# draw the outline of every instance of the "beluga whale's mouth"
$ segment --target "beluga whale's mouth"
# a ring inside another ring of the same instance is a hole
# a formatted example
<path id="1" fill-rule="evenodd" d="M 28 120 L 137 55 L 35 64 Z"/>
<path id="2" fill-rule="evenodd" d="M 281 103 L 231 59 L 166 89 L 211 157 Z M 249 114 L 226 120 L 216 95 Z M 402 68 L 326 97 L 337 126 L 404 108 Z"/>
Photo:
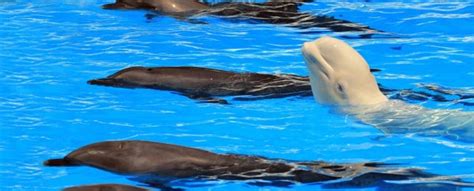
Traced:
<path id="1" fill-rule="evenodd" d="M 381 103 L 388 100 L 380 91 L 374 77 L 371 73 L 368 65 L 364 58 L 359 53 L 346 43 L 340 40 L 326 36 L 313 41 L 304 43 L 302 50 L 303 56 L 309 70 L 310 80 L 313 94 L 317 102 L 325 104 L 344 105 L 349 105 L 353 106 L 360 105 L 368 105 Z"/>

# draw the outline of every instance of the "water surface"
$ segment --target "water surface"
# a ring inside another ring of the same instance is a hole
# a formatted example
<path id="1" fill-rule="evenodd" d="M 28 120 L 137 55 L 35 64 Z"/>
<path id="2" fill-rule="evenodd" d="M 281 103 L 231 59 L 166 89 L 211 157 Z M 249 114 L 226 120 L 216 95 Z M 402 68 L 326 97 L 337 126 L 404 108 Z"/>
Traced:
<path id="1" fill-rule="evenodd" d="M 72 168 L 48 168 L 41 166 L 44 160 L 63 156 L 74 149 L 97 141 L 138 139 L 176 144 L 204 149 L 220 153 L 236 153 L 294 160 L 322 160 L 332 162 L 352 162 L 373 161 L 397 163 L 424 168 L 431 173 L 460 176 L 469 181 L 474 181 L 474 145 L 440 138 L 411 135 L 386 135 L 374 128 L 337 113 L 330 112 L 330 108 L 316 104 L 312 98 L 290 98 L 253 101 L 231 101 L 232 105 L 201 104 L 182 96 L 168 92 L 142 89 L 131 90 L 87 85 L 86 80 L 106 76 L 120 69 L 131 66 L 197 66 L 239 71 L 308 75 L 299 49 L 302 43 L 326 35 L 344 35 L 328 33 L 306 33 L 298 29 L 267 24 L 251 24 L 244 22 L 232 22 L 212 17 L 200 18 L 209 24 L 194 24 L 163 16 L 149 21 L 144 17 L 145 11 L 118 11 L 102 10 L 99 6 L 110 1 L 22 1 L 0 1 L 0 177 L 0 190 L 57 190 L 70 185 L 111 182 L 138 185 L 124 177 L 88 167 Z M 472 91 L 474 80 L 474 30 L 473 19 L 474 5 L 470 2 L 421 3 L 379 2 L 325 2 L 302 6 L 303 10 L 361 23 L 397 35 L 401 38 L 350 39 L 346 41 L 362 53 L 371 67 L 383 69 L 375 78 L 385 86 L 393 88 L 415 88 L 417 83 L 432 83 L 454 88 L 465 88 Z M 196 190 L 291 190 L 317 190 L 320 186 L 300 184 L 290 188 L 256 187 L 240 182 L 227 182 L 223 181 L 191 189 Z M 429 108 L 474 111 L 474 107 L 448 102 L 427 101 L 419 104 Z"/>

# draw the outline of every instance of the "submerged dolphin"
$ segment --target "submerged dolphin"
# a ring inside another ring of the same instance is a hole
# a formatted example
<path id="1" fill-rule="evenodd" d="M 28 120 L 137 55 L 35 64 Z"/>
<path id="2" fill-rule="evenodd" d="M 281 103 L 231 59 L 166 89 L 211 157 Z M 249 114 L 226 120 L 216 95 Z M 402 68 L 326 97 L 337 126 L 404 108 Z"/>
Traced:
<path id="1" fill-rule="evenodd" d="M 313 95 L 317 102 L 324 104 L 328 104 L 340 106 L 343 111 L 354 115 L 362 121 L 378 128 L 387 133 L 415 133 L 430 136 L 441 136 L 456 140 L 470 142 L 474 142 L 474 113 L 455 110 L 427 109 L 417 105 L 409 104 L 396 100 L 390 100 L 379 90 L 376 80 L 369 70 L 369 66 L 361 55 L 355 50 L 343 41 L 329 37 L 323 37 L 311 42 L 304 43 L 302 50 L 303 55 L 310 73 L 310 79 Z"/>
<path id="2" fill-rule="evenodd" d="M 179 18 L 184 18 L 196 15 L 213 15 L 222 16 L 226 18 L 243 18 L 273 24 L 284 24 L 291 27 L 302 28 L 302 29 L 315 27 L 331 29 L 332 31 L 341 32 L 349 31 L 354 32 L 364 32 L 368 33 L 360 36 L 366 38 L 376 33 L 380 33 L 380 31 L 374 30 L 367 26 L 353 23 L 348 21 L 326 16 L 317 16 L 307 13 L 303 13 L 299 12 L 300 2 L 313 2 L 311 1 L 275 1 L 263 3 L 229 3 L 207 4 L 194 0 L 117 0 L 115 3 L 103 5 L 103 9 L 143 9 L 155 11 L 161 14 L 168 15 Z"/>
<path id="3" fill-rule="evenodd" d="M 47 166 L 72 166 L 85 165 L 116 173 L 141 177 L 136 179 L 155 187 L 170 188 L 168 183 L 177 179 L 200 180 L 213 180 L 217 179 L 232 180 L 245 180 L 249 183 L 259 186 L 287 186 L 297 183 L 323 183 L 324 187 L 338 188 L 361 187 L 373 187 L 396 188 L 398 184 L 392 182 L 401 181 L 412 181 L 416 184 L 423 184 L 450 189 L 470 185 L 451 177 L 443 177 L 426 173 L 414 168 L 394 168 L 378 163 L 334 164 L 319 162 L 290 162 L 282 160 L 271 160 L 259 157 L 236 155 L 217 154 L 203 150 L 168 144 L 143 141 L 110 141 L 96 143 L 82 147 L 70 153 L 63 158 L 47 160 L 43 163 Z M 438 185 L 436 181 L 443 181 L 443 185 Z"/>
<path id="4" fill-rule="evenodd" d="M 253 73 L 239 73 L 213 69 L 196 67 L 131 67 L 119 71 L 105 78 L 97 79 L 88 81 L 88 84 L 129 88 L 147 88 L 174 91 L 193 99 L 199 100 L 203 102 L 218 103 L 227 103 L 225 99 L 215 98 L 215 96 L 253 96 L 252 98 L 248 97 L 240 97 L 240 99 L 249 99 L 268 98 L 292 96 L 307 96 L 311 95 L 311 88 L 309 84 L 308 78 L 294 75 L 276 75 Z"/>

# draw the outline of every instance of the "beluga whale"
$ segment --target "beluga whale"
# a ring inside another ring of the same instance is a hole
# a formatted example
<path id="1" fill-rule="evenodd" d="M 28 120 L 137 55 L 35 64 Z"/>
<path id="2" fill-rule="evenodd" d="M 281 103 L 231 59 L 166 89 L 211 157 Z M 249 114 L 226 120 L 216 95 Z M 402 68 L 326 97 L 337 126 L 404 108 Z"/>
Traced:
<path id="1" fill-rule="evenodd" d="M 259 186 L 289 187 L 295 184 L 305 184 L 316 183 L 328 188 L 375 188 L 395 190 L 405 190 L 411 186 L 423 191 L 423 188 L 436 188 L 440 190 L 454 190 L 463 187 L 474 186 L 470 183 L 465 182 L 456 177 L 450 177 L 431 174 L 417 168 L 401 168 L 394 165 L 374 162 L 339 164 L 316 161 L 287 161 L 280 159 L 270 159 L 254 156 L 230 154 L 219 154 L 200 149 L 164 143 L 134 140 L 126 141 L 108 141 L 95 143 L 81 147 L 60 158 L 46 160 L 43 165 L 56 167 L 77 166 L 89 166 L 115 173 L 131 176 L 132 180 L 140 182 L 152 187 L 160 188 L 164 190 L 176 190 L 175 184 L 186 187 L 186 183 L 220 181 L 224 180 L 235 181 L 244 181 L 249 184 Z M 91 188 L 112 187 L 121 188 L 125 185 L 96 185 Z M 397 181 L 411 181 L 411 183 L 397 183 Z"/>
<path id="2" fill-rule="evenodd" d="M 226 2 L 211 4 L 202 2 L 195 0 L 118 0 L 114 3 L 102 5 L 104 9 L 123 10 L 131 10 L 138 9 L 149 10 L 153 14 L 147 14 L 147 18 L 151 18 L 162 15 L 167 15 L 182 20 L 196 21 L 195 18 L 210 15 L 232 20 L 242 20 L 251 22 L 255 21 L 263 23 L 276 24 L 280 24 L 291 27 L 303 29 L 314 28 L 323 28 L 338 32 L 359 32 L 364 33 L 359 35 L 362 38 L 369 38 L 375 34 L 385 34 L 385 32 L 373 29 L 367 26 L 361 24 L 357 24 L 349 21 L 323 15 L 313 15 L 313 14 L 299 11 L 299 7 L 304 3 L 314 1 L 306 0 L 284 1 L 273 1 L 261 3 Z M 316 31 L 319 33 L 322 31 Z"/>
<path id="3" fill-rule="evenodd" d="M 474 113 L 457 110 L 437 109 L 430 109 L 414 104 L 409 104 L 399 100 L 389 100 L 379 89 L 375 77 L 369 72 L 369 66 L 364 58 L 354 49 L 346 43 L 338 39 L 326 36 L 311 42 L 306 42 L 302 47 L 302 53 L 309 72 L 311 88 L 316 101 L 322 104 L 326 104 L 335 106 L 343 112 L 354 116 L 364 123 L 374 126 L 386 133 L 405 133 L 421 135 L 433 137 L 444 137 L 452 140 L 466 142 L 474 142 Z"/>

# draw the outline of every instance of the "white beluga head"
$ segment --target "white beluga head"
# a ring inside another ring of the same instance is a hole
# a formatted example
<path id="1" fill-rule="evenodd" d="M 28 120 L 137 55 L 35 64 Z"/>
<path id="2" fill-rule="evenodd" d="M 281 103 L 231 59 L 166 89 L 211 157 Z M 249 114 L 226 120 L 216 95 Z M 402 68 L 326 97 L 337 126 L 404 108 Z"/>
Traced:
<path id="1" fill-rule="evenodd" d="M 314 41 L 304 43 L 302 50 L 303 55 L 309 71 L 311 86 L 316 101 L 323 104 L 346 105 L 351 106 L 376 104 L 384 102 L 388 100 L 379 89 L 376 81 L 374 77 L 371 73 L 368 65 L 364 58 L 359 53 L 346 43 L 340 40 L 330 37 L 322 37 Z"/>

